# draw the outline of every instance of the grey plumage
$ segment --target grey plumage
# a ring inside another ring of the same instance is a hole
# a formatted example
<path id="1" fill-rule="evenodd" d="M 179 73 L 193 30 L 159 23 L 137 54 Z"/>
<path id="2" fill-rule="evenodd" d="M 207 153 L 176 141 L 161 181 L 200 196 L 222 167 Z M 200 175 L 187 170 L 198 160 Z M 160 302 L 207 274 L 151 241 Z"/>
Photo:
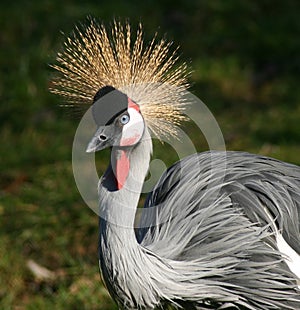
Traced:
<path id="1" fill-rule="evenodd" d="M 277 248 L 273 226 L 264 210 L 265 206 L 272 215 L 276 225 L 290 245 L 299 253 L 300 171 L 299 167 L 261 156 L 235 152 L 207 152 L 188 157 L 169 168 L 148 198 L 135 236 L 133 228 L 135 209 L 141 188 L 135 187 L 137 191 L 132 192 L 126 188 L 113 193 L 114 198 L 106 192 L 105 181 L 100 181 L 99 194 L 103 217 L 100 224 L 100 264 L 105 282 L 110 292 L 122 309 L 152 309 L 170 304 L 176 308 L 199 309 L 300 309 L 300 297 L 296 282 L 297 278 L 290 270 Z M 130 158 L 132 165 L 131 176 L 135 176 L 135 180 L 129 178 L 128 183 L 135 181 L 138 174 L 140 187 L 147 170 L 151 149 L 151 142 L 144 138 L 131 152 Z M 108 221 L 104 220 L 107 216 L 106 211 L 111 215 Z M 224 165 L 226 161 L 226 171 L 221 170 Z M 144 211 L 150 208 L 151 212 Z"/>

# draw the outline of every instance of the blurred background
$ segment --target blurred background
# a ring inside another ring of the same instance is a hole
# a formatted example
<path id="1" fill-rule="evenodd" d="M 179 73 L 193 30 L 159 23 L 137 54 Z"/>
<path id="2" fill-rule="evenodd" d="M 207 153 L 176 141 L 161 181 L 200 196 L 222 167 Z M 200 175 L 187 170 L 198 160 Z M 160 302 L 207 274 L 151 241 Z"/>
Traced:
<path id="1" fill-rule="evenodd" d="M 144 26 L 146 40 L 156 32 L 181 46 L 179 52 L 182 60 L 187 62 L 192 71 L 190 78 L 192 92 L 205 102 L 216 118 L 222 130 L 228 150 L 241 150 L 258 153 L 300 165 L 300 89 L 299 85 L 300 59 L 300 25 L 299 20 L 300 2 L 296 0 L 250 1 L 229 0 L 201 1 L 184 0 L 137 1 L 92 1 L 66 0 L 12 1 L 2 0 L 0 6 L 0 173 L 0 309 L 116 309 L 101 283 L 98 268 L 97 241 L 98 217 L 83 203 L 72 176 L 71 155 L 73 138 L 79 119 L 66 110 L 59 107 L 60 99 L 48 92 L 49 82 L 53 73 L 48 64 L 55 63 L 55 55 L 60 49 L 66 35 L 70 34 L 76 23 L 85 21 L 88 14 L 108 24 L 114 17 L 123 20 L 129 19 L 135 27 L 141 20 Z M 186 128 L 192 136 L 199 152 L 208 147 L 187 123 Z M 155 155 L 170 164 L 175 160 L 172 156 L 167 157 L 163 147 L 155 148 Z M 107 153 L 101 153 L 100 173 L 108 163 Z"/>

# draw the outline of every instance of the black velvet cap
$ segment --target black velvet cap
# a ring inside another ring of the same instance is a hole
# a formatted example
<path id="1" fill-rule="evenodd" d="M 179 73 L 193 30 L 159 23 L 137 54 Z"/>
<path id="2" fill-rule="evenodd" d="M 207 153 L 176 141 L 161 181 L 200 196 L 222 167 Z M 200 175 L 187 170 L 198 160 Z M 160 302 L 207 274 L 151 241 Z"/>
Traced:
<path id="1" fill-rule="evenodd" d="M 92 113 L 95 121 L 98 126 L 103 126 L 109 124 L 116 116 L 124 111 L 128 108 L 128 97 L 123 93 L 117 90 L 111 86 L 105 86 L 98 91 L 94 97 L 94 102 L 92 106 Z"/>

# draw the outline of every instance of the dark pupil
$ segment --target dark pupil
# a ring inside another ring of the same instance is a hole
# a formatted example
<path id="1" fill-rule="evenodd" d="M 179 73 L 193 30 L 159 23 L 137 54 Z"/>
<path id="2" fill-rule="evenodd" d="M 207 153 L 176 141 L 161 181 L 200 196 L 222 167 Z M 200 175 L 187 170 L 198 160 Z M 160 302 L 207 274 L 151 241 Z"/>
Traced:
<path id="1" fill-rule="evenodd" d="M 121 119 L 122 124 L 123 123 L 126 123 L 128 120 L 128 116 L 127 115 L 123 115 Z"/>

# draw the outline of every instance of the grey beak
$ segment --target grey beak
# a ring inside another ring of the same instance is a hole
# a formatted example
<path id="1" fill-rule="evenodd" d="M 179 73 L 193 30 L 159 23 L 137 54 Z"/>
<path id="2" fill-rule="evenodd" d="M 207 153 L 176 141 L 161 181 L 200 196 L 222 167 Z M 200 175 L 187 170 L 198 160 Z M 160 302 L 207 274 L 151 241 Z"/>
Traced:
<path id="1" fill-rule="evenodd" d="M 94 136 L 89 143 L 86 149 L 86 152 L 89 153 L 96 152 L 98 147 L 100 146 L 100 141 L 97 136 Z"/>
<path id="2" fill-rule="evenodd" d="M 97 129 L 97 130 L 95 134 L 89 143 L 87 147 L 86 152 L 89 153 L 95 152 L 106 148 L 107 147 L 111 146 L 114 134 L 114 130 L 113 126 L 102 126 Z"/>

